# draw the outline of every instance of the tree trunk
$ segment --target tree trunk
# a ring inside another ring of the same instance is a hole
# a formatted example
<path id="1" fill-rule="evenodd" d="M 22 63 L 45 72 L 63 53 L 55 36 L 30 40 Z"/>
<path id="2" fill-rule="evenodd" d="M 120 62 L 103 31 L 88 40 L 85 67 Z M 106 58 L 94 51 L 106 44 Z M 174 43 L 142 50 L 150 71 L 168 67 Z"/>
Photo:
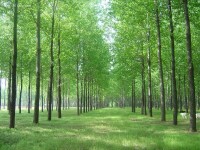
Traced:
<path id="1" fill-rule="evenodd" d="M 80 102 L 79 97 L 79 51 L 77 48 L 77 61 L 76 59 L 77 63 L 76 66 L 77 64 L 76 68 L 77 66 L 76 71 L 76 78 L 77 78 L 76 80 L 77 84 L 76 82 L 77 89 L 76 93 L 77 91 L 77 115 L 80 115 L 80 110 L 79 106 Z"/>
<path id="2" fill-rule="evenodd" d="M 172 80 L 172 99 L 174 108 L 173 115 L 173 124 L 176 125 L 177 125 L 177 119 L 178 111 L 177 96 L 176 80 L 175 73 L 175 52 L 174 37 L 174 28 L 173 24 L 172 13 L 171 0 L 168 0 L 168 9 L 169 15 L 170 27 L 170 31 L 171 47 L 171 64 Z"/>
<path id="3" fill-rule="evenodd" d="M 21 108 L 22 96 L 23 82 L 23 73 L 22 72 L 23 72 L 21 68 L 21 75 L 20 74 L 21 82 L 20 88 L 19 101 L 19 107 L 18 105 L 19 109 L 19 113 L 21 113 Z M 22 64 L 22 59 L 21 61 L 21 66 Z M 22 69 L 22 66 L 21 67 Z"/>
<path id="4" fill-rule="evenodd" d="M 31 87 L 30 89 L 31 85 L 31 74 L 29 70 L 29 77 L 28 90 L 28 113 L 30 113 L 31 103 Z"/>
<path id="5" fill-rule="evenodd" d="M 147 53 L 148 57 L 147 55 L 148 70 L 148 94 L 149 108 L 149 114 L 151 118 L 153 116 L 152 111 L 152 90 L 151 86 L 152 88 L 151 83 L 151 56 L 150 41 L 150 28 L 148 27 L 147 39 L 148 41 L 148 55 Z"/>
<path id="6" fill-rule="evenodd" d="M 142 81 L 141 79 L 142 83 L 142 95 L 141 108 L 141 114 L 145 115 L 144 114 L 144 104 L 145 106 L 144 97 L 144 66 L 143 65 L 144 61 L 142 57 L 142 73 L 141 71 Z"/>
<path id="7" fill-rule="evenodd" d="M 195 132 L 197 131 L 196 126 L 196 111 L 195 92 L 194 75 L 194 69 L 192 59 L 192 45 L 191 38 L 190 23 L 188 5 L 188 0 L 183 0 L 184 10 L 185 19 L 186 31 L 186 43 L 187 51 L 188 69 L 188 74 L 189 88 L 190 106 L 190 130 L 191 132 Z"/>
<path id="8" fill-rule="evenodd" d="M 160 82 L 160 90 L 161 106 L 161 121 L 166 121 L 165 103 L 165 91 L 164 86 L 163 71 L 162 63 L 161 48 L 161 39 L 160 26 L 160 22 L 158 8 L 158 4 L 157 0 L 155 0 L 156 10 L 156 20 L 157 30 L 158 46 L 158 60 L 159 66 Z"/>
<path id="9" fill-rule="evenodd" d="M 64 111 L 65 108 L 65 91 L 64 84 L 61 86 L 63 87 L 62 90 L 62 107 Z M 63 82 L 64 82 L 64 81 L 63 80 Z"/>
<path id="10" fill-rule="evenodd" d="M 42 76 L 42 81 L 41 90 L 42 102 L 41 107 L 42 111 L 41 109 L 42 113 L 44 110 L 44 103 L 45 105 L 44 98 L 44 88 L 43 90 L 44 87 L 43 78 Z"/>
<path id="11" fill-rule="evenodd" d="M 8 87 L 7 92 L 8 90 L 8 96 L 7 109 L 9 112 L 10 115 L 10 111 L 11 99 L 11 94 L 12 90 L 11 92 L 12 88 L 12 66 L 11 68 L 12 63 L 11 65 L 12 59 L 11 61 L 12 57 L 10 53 L 9 69 L 8 82 Z"/>
<path id="12" fill-rule="evenodd" d="M 93 80 L 91 80 L 90 85 L 90 111 L 92 111 L 93 107 L 92 108 L 93 102 Z"/>
<path id="13" fill-rule="evenodd" d="M 133 79 L 132 82 L 132 112 L 136 113 L 135 112 L 135 79 Z"/>
<path id="14" fill-rule="evenodd" d="M 88 76 L 88 89 L 87 93 L 88 91 L 87 95 L 87 99 L 88 99 L 87 103 L 88 113 L 90 110 L 90 81 Z"/>
<path id="15" fill-rule="evenodd" d="M 6 107 L 6 89 L 7 83 L 5 79 L 5 83 L 4 96 L 4 110 Z"/>
<path id="16" fill-rule="evenodd" d="M 179 99 L 178 102 L 179 100 L 179 106 L 178 109 L 179 107 L 181 113 L 182 109 L 182 100 L 181 87 L 181 82 L 180 73 L 178 76 L 179 80 L 178 78 L 179 82 L 178 80 L 179 84 L 179 88 L 178 86 L 179 93 L 179 97 L 178 95 Z"/>
<path id="17" fill-rule="evenodd" d="M 71 91 L 69 90 L 71 90 L 70 85 L 70 81 L 69 79 L 68 88 L 68 92 L 67 105 L 68 110 L 70 107 L 70 95 Z"/>
<path id="18" fill-rule="evenodd" d="M 62 101 L 61 98 L 61 62 L 60 58 L 61 54 L 61 49 L 60 38 L 60 34 L 61 30 L 60 32 L 60 27 L 59 25 L 58 40 L 58 118 L 61 118 L 61 105 Z"/>
<path id="19" fill-rule="evenodd" d="M 17 64 L 17 30 L 18 14 L 18 0 L 15 0 L 14 3 L 14 24 L 13 33 L 14 31 L 13 36 L 13 47 L 14 45 L 13 54 L 12 71 L 12 96 L 10 104 L 10 122 L 9 127 L 11 128 L 15 128 L 15 113 L 16 97 L 16 80 Z"/>
<path id="20" fill-rule="evenodd" d="M 88 106 L 87 108 L 88 104 L 87 106 L 88 100 L 88 95 L 87 97 L 88 93 L 88 90 L 87 77 L 84 78 L 86 78 L 85 81 L 85 109 L 86 111 L 84 112 L 88 112 Z"/>
<path id="21" fill-rule="evenodd" d="M 81 97 L 80 101 L 81 99 L 80 106 L 80 112 L 82 115 L 83 110 L 82 112 L 83 108 L 82 110 L 83 104 L 83 80 L 81 78 Z"/>
<path id="22" fill-rule="evenodd" d="M 40 92 L 40 82 L 41 66 L 41 55 L 40 38 L 40 0 L 37 0 L 37 26 L 36 24 L 37 28 L 37 44 L 36 61 L 36 90 L 35 97 L 34 114 L 33 123 L 38 124 L 39 122 L 39 108 Z"/>
<path id="23" fill-rule="evenodd" d="M 54 106 L 54 100 L 55 102 L 54 97 L 54 87 L 55 89 L 54 85 L 55 83 L 54 82 L 54 78 L 53 80 L 52 83 L 53 81 L 52 90 L 52 100 L 51 109 L 53 112 Z"/>
<path id="24" fill-rule="evenodd" d="M 186 86 L 185 75 L 184 76 L 184 82 L 183 80 L 184 84 L 184 92 L 185 106 L 186 111 L 188 114 L 188 107 L 187 94 Z"/>
<path id="25" fill-rule="evenodd" d="M 172 77 L 172 73 L 170 73 L 171 77 L 171 84 L 170 88 L 171 86 L 170 92 L 171 90 L 170 99 L 170 108 L 172 112 L 173 108 L 173 99 L 172 101 L 173 98 L 173 94 L 172 96 L 173 92 L 172 94 L 173 87 L 173 83 L 172 79 L 173 81 Z"/>
<path id="26" fill-rule="evenodd" d="M 143 51 L 143 47 L 142 49 L 142 59 L 141 57 L 142 61 L 141 59 L 142 63 L 142 74 L 141 72 L 142 78 L 142 106 L 141 113 L 145 115 L 147 115 L 146 108 L 146 96 L 145 92 L 146 94 L 145 85 L 145 77 L 144 79 L 145 71 L 144 58 Z"/>
<path id="27" fill-rule="evenodd" d="M 51 121 L 51 113 L 52 109 L 53 95 L 53 77 L 54 61 L 53 51 L 54 37 L 54 31 L 55 17 L 56 1 L 57 0 L 54 0 L 53 2 L 53 6 L 52 10 L 53 8 L 52 16 L 52 20 L 51 35 L 50 51 L 50 71 L 49 82 L 48 97 L 49 98 L 48 101 L 48 121 Z"/>
<path id="28" fill-rule="evenodd" d="M 86 110 L 86 81 L 84 77 L 84 81 L 83 85 L 84 83 L 83 87 L 84 85 L 83 90 L 83 111 L 85 114 Z"/>

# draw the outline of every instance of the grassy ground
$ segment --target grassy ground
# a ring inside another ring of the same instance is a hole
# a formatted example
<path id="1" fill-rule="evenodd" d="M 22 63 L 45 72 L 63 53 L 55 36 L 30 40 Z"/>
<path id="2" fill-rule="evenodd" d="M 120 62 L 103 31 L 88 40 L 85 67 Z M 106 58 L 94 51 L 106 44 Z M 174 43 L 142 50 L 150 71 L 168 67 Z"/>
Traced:
<path id="1" fill-rule="evenodd" d="M 171 112 L 167 112 L 167 122 L 160 122 L 160 116 L 158 111 L 154 111 L 154 117 L 152 118 L 140 115 L 140 110 L 135 114 L 131 113 L 129 108 L 124 109 L 116 108 L 104 108 L 106 109 L 97 110 L 80 116 L 76 116 L 75 109 L 68 110 L 63 112 L 63 118 L 58 120 L 56 111 L 54 111 L 52 121 L 47 121 L 47 112 L 40 113 L 40 121 L 39 125 L 32 124 L 32 119 L 33 113 L 29 114 L 25 111 L 20 114 L 16 113 L 16 129 L 8 129 L 9 117 L 6 111 L 0 111 L 0 149 L 10 150 L 96 150 L 110 150 L 143 149 L 150 149 L 154 150 L 169 149 L 184 149 L 189 150 L 200 149 L 200 132 L 194 133 L 189 133 L 189 119 L 181 119 L 179 115 L 179 126 L 172 126 L 172 116 Z M 197 120 L 197 127 L 200 127 L 200 120 Z"/>

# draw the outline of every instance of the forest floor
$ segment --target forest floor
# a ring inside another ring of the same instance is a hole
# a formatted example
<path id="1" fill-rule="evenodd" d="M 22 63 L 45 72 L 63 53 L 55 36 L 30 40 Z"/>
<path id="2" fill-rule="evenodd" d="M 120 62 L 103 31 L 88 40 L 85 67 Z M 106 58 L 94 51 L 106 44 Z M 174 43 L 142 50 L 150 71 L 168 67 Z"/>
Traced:
<path id="1" fill-rule="evenodd" d="M 0 112 L 0 149 L 5 150 L 106 150 L 110 150 L 143 149 L 157 150 L 165 149 L 167 150 L 172 149 L 191 150 L 200 149 L 200 131 L 194 133 L 189 133 L 189 119 L 182 119 L 180 115 L 178 117 L 179 121 L 177 126 L 172 126 L 172 112 L 167 111 L 167 122 L 160 122 L 160 113 L 158 110 L 154 110 L 153 117 L 139 115 L 141 110 L 137 109 L 137 113 L 131 113 L 129 108 L 105 108 L 103 109 L 97 110 L 77 116 L 76 113 L 76 109 L 72 109 L 63 111 L 61 120 L 57 118 L 57 113 L 54 109 L 53 114 L 52 121 L 47 121 L 47 112 L 40 112 L 40 123 L 37 125 L 32 124 L 33 112 L 29 114 L 25 110 L 20 114 L 16 113 L 16 129 L 8 129 L 9 121 L 9 117 L 7 112 L 2 110 Z M 200 130 L 200 118 L 197 121 L 197 128 Z"/>

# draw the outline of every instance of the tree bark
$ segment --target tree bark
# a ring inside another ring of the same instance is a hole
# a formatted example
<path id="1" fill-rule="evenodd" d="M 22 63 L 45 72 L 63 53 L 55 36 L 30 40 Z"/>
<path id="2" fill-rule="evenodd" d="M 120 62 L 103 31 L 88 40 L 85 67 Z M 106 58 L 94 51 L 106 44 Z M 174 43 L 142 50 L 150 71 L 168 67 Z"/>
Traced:
<path id="1" fill-rule="evenodd" d="M 29 77 L 28 90 L 28 113 L 30 113 L 31 105 L 31 74 L 29 70 Z"/>
<path id="2" fill-rule="evenodd" d="M 176 125 L 177 125 L 177 119 L 178 111 L 177 96 L 176 80 L 176 74 L 175 76 L 176 72 L 175 67 L 176 66 L 175 61 L 175 51 L 174 36 L 174 28 L 173 24 L 172 13 L 171 0 L 168 0 L 168 11 L 169 15 L 170 27 L 170 32 L 171 48 L 171 64 L 172 80 L 172 99 L 174 108 L 173 115 L 173 124 Z"/>
<path id="3" fill-rule="evenodd" d="M 65 108 L 65 88 L 63 83 L 62 88 L 62 107 L 64 111 Z M 64 82 L 64 81 L 63 80 L 63 82 Z"/>
<path id="4" fill-rule="evenodd" d="M 93 102 L 93 79 L 91 79 L 90 84 L 90 111 L 92 111 L 93 107 L 92 108 Z"/>
<path id="5" fill-rule="evenodd" d="M 179 95 L 178 93 L 179 101 L 178 99 L 179 103 L 179 107 L 178 107 L 181 113 L 182 110 L 183 112 L 182 107 L 182 100 L 181 87 L 181 78 L 180 77 L 181 75 L 179 73 L 178 78 L 179 85 L 178 89 L 179 93 L 178 91 Z"/>
<path id="6" fill-rule="evenodd" d="M 76 64 L 77 62 L 76 67 L 77 67 L 76 70 L 76 79 L 77 77 L 76 82 L 77 82 L 76 84 L 77 88 L 76 86 L 77 90 L 76 93 L 77 91 L 77 115 L 80 115 L 80 110 L 79 106 L 80 102 L 79 97 L 79 51 L 77 48 L 77 58 L 76 62 L 77 60 Z"/>
<path id="7" fill-rule="evenodd" d="M 186 42 L 187 52 L 188 70 L 188 74 L 189 88 L 190 106 L 190 130 L 191 132 L 195 132 L 197 131 L 196 124 L 196 110 L 195 93 L 194 75 L 194 70 L 192 58 L 192 44 L 191 39 L 190 22 L 188 6 L 188 0 L 183 0 L 184 12 L 185 19 L 186 33 Z"/>
<path id="8" fill-rule="evenodd" d="M 4 96 L 4 110 L 6 107 L 6 91 L 7 81 L 5 79 L 5 83 Z"/>
<path id="9" fill-rule="evenodd" d="M 10 122 L 9 127 L 11 128 L 15 128 L 15 113 L 16 97 L 16 88 L 17 88 L 16 84 L 16 80 L 17 64 L 17 50 L 18 52 L 17 43 L 17 30 L 18 14 L 18 0 L 15 0 L 14 3 L 14 24 L 13 33 L 14 31 L 13 36 L 13 47 L 14 45 L 13 54 L 12 71 L 12 98 L 10 104 L 11 102 L 10 107 Z"/>
<path id="10" fill-rule="evenodd" d="M 84 77 L 83 90 L 83 113 L 87 112 L 86 111 L 86 79 Z"/>
<path id="11" fill-rule="evenodd" d="M 33 123 L 38 124 L 39 122 L 39 108 L 40 92 L 40 82 L 41 66 L 41 55 L 40 38 L 40 0 L 37 0 L 37 26 L 36 24 L 37 28 L 37 43 L 36 60 L 36 90 L 35 97 L 34 114 Z"/>
<path id="12" fill-rule="evenodd" d="M 165 103 L 165 91 L 164 86 L 163 71 L 162 62 L 161 47 L 161 39 L 160 26 L 160 22 L 158 8 L 158 4 L 157 0 L 153 1 L 155 2 L 156 10 L 156 22 L 157 30 L 158 46 L 158 60 L 159 66 L 158 64 L 159 69 L 160 79 L 160 95 L 161 101 L 160 99 L 161 103 L 161 121 L 166 121 Z"/>
<path id="13" fill-rule="evenodd" d="M 21 80 L 20 84 L 21 82 L 20 88 L 19 101 L 19 107 L 18 105 L 19 109 L 19 113 L 21 113 L 21 108 L 22 96 L 23 82 L 23 76 L 22 63 L 22 57 L 21 60 L 21 73 L 20 76 Z"/>
<path id="14" fill-rule="evenodd" d="M 67 103 L 67 107 L 69 110 L 70 106 L 70 98 L 71 90 L 70 86 L 71 84 L 69 79 L 68 86 L 68 92 Z"/>
<path id="15" fill-rule="evenodd" d="M 148 49 L 147 56 L 148 54 L 147 58 L 148 70 L 148 94 L 149 108 L 149 114 L 151 118 L 153 116 L 152 111 L 152 90 L 151 86 L 152 88 L 151 83 L 151 55 L 150 40 L 150 28 L 148 27 L 147 39 L 148 43 Z"/>
<path id="16" fill-rule="evenodd" d="M 10 110 L 11 100 L 11 96 L 12 90 L 11 92 L 12 88 L 12 66 L 11 68 L 12 64 L 11 65 L 12 61 L 12 57 L 10 53 L 9 69 L 8 82 L 8 87 L 7 92 L 8 90 L 8 96 L 7 109 L 9 112 L 10 115 Z"/>
<path id="17" fill-rule="evenodd" d="M 88 113 L 90 110 L 90 80 L 88 75 L 88 84 L 87 82 L 88 86 L 88 90 L 87 93 L 88 91 L 87 95 L 87 99 L 88 99 L 87 103 Z"/>
<path id="18" fill-rule="evenodd" d="M 42 83 L 41 88 L 41 93 L 42 99 L 41 110 L 43 113 L 44 109 L 44 103 L 45 105 L 44 96 L 44 85 L 43 76 L 42 78 L 42 82 L 41 85 Z"/>
<path id="19" fill-rule="evenodd" d="M 146 115 L 146 111 L 145 108 L 146 110 L 145 104 L 146 106 L 145 99 L 145 85 L 144 72 L 144 67 L 145 69 L 144 64 L 143 51 L 142 53 L 142 59 L 141 57 L 142 61 L 141 59 L 142 63 L 142 70 L 141 74 L 142 78 L 142 101 L 141 114 Z"/>
<path id="20" fill-rule="evenodd" d="M 84 96 L 83 91 L 83 79 L 81 79 L 81 95 L 80 102 L 81 100 L 80 105 L 80 112 L 82 115 L 83 109 L 83 94 Z"/>
<path id="21" fill-rule="evenodd" d="M 48 121 L 51 121 L 51 116 L 52 118 L 51 113 L 52 109 L 53 97 L 53 79 L 54 61 L 53 51 L 54 37 L 54 31 L 55 17 L 56 1 L 56 0 L 53 1 L 53 6 L 52 19 L 51 34 L 50 52 L 50 71 L 49 82 L 48 97 L 49 98 L 48 101 Z"/>
<path id="22" fill-rule="evenodd" d="M 135 79 L 133 79 L 132 82 L 132 112 L 136 113 L 135 112 Z"/>
<path id="23" fill-rule="evenodd" d="M 184 84 L 184 92 L 185 106 L 186 111 L 188 114 L 188 107 L 187 94 L 186 86 L 185 75 L 184 76 L 184 82 L 183 80 Z"/>
<path id="24" fill-rule="evenodd" d="M 88 100 L 88 95 L 87 97 L 88 93 L 88 86 L 87 81 L 88 83 L 87 78 L 86 76 L 85 78 L 85 112 L 88 112 L 88 104 L 87 106 Z"/>
<path id="25" fill-rule="evenodd" d="M 60 29 L 60 25 L 59 27 L 58 38 L 58 118 L 61 118 L 61 102 L 62 104 L 61 95 L 61 62 L 60 58 L 61 54 L 61 46 L 60 41 L 61 43 L 60 38 L 60 33 L 61 35 L 60 31 L 61 33 Z"/>

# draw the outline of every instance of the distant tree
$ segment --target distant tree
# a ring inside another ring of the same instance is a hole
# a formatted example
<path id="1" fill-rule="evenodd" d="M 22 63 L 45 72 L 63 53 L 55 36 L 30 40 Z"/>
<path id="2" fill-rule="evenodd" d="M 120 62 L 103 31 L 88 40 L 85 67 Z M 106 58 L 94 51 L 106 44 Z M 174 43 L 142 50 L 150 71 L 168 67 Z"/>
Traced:
<path id="1" fill-rule="evenodd" d="M 135 97 L 135 79 L 133 79 L 132 82 L 132 112 L 135 112 L 136 111 L 135 106 L 136 108 L 135 104 L 136 106 Z"/>

